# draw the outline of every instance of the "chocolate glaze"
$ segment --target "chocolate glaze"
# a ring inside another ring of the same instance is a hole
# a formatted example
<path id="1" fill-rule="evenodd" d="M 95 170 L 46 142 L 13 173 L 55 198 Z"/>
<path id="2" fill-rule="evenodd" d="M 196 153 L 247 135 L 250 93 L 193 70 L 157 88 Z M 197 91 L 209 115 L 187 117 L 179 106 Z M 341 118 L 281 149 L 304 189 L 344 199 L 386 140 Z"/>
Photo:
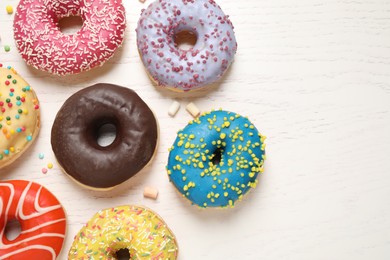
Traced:
<path id="1" fill-rule="evenodd" d="M 115 85 L 101 83 L 86 88 L 77 92 L 66 101 L 57 114 L 52 128 L 51 139 L 52 148 L 59 163 L 65 171 L 69 175 L 79 182 L 90 187 L 103 189 L 115 186 L 129 179 L 142 169 L 152 158 L 157 145 L 158 131 L 156 119 L 148 106 L 133 90 Z M 100 146 L 97 142 L 98 129 L 105 124 L 113 124 L 116 128 L 116 137 L 112 144 L 105 147 Z"/>

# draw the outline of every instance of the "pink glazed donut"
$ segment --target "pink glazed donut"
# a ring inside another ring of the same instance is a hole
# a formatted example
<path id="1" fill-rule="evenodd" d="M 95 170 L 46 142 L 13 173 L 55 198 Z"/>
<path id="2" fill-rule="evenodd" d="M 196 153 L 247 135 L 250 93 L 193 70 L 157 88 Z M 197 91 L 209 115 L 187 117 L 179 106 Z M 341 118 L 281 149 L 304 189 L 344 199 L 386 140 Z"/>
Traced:
<path id="1" fill-rule="evenodd" d="M 115 51 L 122 43 L 126 26 L 125 11 L 121 0 L 21 0 L 17 8 L 14 20 L 14 36 L 18 50 L 26 62 L 30 65 L 38 69 L 59 75 L 73 74 L 88 70 L 94 67 L 99 66 L 112 57 Z M 58 26 L 58 22 L 63 18 L 70 16 L 79 16 L 83 19 L 83 24 L 80 30 L 73 34 L 65 34 L 61 32 Z"/>
<path id="2" fill-rule="evenodd" d="M 237 49 L 237 45 L 231 21 L 213 0 L 156 0 L 147 9 L 143 10 L 137 26 L 137 44 L 142 61 L 153 81 L 159 85 L 178 91 L 188 91 L 200 88 L 215 82 L 224 74 L 232 62 Z M 190 32 L 196 35 L 197 40 L 194 46 L 188 50 L 179 49 L 176 45 L 174 39 L 177 34 L 184 31 Z"/>

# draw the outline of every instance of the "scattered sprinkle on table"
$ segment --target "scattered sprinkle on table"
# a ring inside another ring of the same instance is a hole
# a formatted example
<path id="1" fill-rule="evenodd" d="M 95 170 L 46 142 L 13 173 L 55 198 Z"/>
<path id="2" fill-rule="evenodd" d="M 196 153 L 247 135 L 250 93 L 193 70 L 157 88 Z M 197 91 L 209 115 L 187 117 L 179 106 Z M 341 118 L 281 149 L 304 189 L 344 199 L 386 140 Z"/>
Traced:
<path id="1" fill-rule="evenodd" d="M 53 164 L 52 163 L 48 163 L 47 165 L 48 169 L 52 169 L 53 168 Z"/>
<path id="2" fill-rule="evenodd" d="M 39 153 L 38 157 L 40 158 L 38 159 L 43 159 L 44 157 L 44 153 Z"/>
<path id="3" fill-rule="evenodd" d="M 10 46 L 6 45 L 4 45 L 4 50 L 7 52 L 11 51 L 10 50 Z"/>
<path id="4" fill-rule="evenodd" d="M 13 12 L 13 7 L 9 5 L 7 5 L 6 8 L 6 10 L 8 14 L 12 14 Z"/>
<path id="5" fill-rule="evenodd" d="M 168 112 L 169 116 L 174 117 L 178 111 L 180 107 L 180 103 L 176 101 L 173 101 L 169 108 Z"/>
<path id="6" fill-rule="evenodd" d="M 144 190 L 144 197 L 149 198 L 156 200 L 158 196 L 158 190 L 156 188 L 152 187 L 145 187 Z"/>
<path id="7" fill-rule="evenodd" d="M 48 172 L 47 168 L 42 168 L 42 173 L 45 174 Z"/>
<path id="8" fill-rule="evenodd" d="M 190 103 L 186 106 L 186 110 L 195 118 L 199 116 L 200 115 L 200 111 L 197 106 L 193 103 L 192 102 Z"/>

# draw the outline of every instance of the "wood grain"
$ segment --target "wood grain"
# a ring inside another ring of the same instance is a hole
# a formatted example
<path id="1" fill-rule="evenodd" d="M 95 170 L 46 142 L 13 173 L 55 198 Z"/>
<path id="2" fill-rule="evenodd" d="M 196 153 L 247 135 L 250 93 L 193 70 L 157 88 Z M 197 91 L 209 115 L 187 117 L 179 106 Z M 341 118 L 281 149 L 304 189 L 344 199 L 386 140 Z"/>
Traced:
<path id="1" fill-rule="evenodd" d="M 17 0 L 0 1 L 0 45 L 11 45 L 10 53 L 0 49 L 0 62 L 15 67 L 36 90 L 41 102 L 42 112 L 42 128 L 37 141 L 29 151 L 13 165 L 0 171 L 0 179 L 29 179 L 44 185 L 56 195 L 68 212 L 68 232 L 65 246 L 59 259 L 65 259 L 74 236 L 97 210 L 124 204 L 142 204 L 156 211 L 164 218 L 178 238 L 180 248 L 179 259 L 266 259 L 317 260 L 352 259 L 390 259 L 390 2 L 386 0 L 276 0 L 272 1 L 252 0 L 217 0 L 234 24 L 239 47 L 234 64 L 222 80 L 207 90 L 183 95 L 162 90 L 153 86 L 147 76 L 139 59 L 136 46 L 135 29 L 141 9 L 146 7 L 150 0 L 143 4 L 135 0 L 123 0 L 127 13 L 127 27 L 125 43 L 115 56 L 102 67 L 79 75 L 59 78 L 28 67 L 17 52 L 12 35 L 12 15 L 7 15 L 5 9 L 8 4 L 16 8 Z M 115 191 L 107 193 L 88 191 L 74 184 L 59 170 L 50 146 L 51 125 L 60 106 L 75 91 L 97 82 L 109 82 L 135 89 L 155 112 L 159 120 L 161 135 L 160 147 L 152 165 Z M 174 140 L 177 130 L 184 127 L 191 117 L 183 108 L 192 101 L 203 111 L 215 108 L 223 108 L 248 116 L 267 138 L 267 161 L 258 186 L 233 210 L 201 210 L 192 206 L 179 196 L 168 180 L 165 170 L 169 147 Z M 145 185 L 159 188 L 159 196 L 156 201 L 142 198 Z M 175 98 L 183 106 L 174 119 L 167 115 L 168 107 Z M 46 174 L 42 174 L 40 169 L 52 161 L 56 166 Z M 45 153 L 45 160 L 38 159 L 38 153 Z"/>

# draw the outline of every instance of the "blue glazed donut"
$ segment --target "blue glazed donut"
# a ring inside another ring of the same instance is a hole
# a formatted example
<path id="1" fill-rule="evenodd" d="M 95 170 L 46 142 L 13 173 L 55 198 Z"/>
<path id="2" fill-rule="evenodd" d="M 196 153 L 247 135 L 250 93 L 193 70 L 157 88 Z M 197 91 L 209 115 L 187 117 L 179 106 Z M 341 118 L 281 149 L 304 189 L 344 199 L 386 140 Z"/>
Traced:
<path id="1" fill-rule="evenodd" d="M 181 193 L 193 203 L 201 207 L 233 207 L 236 201 L 241 199 L 249 190 L 257 185 L 257 175 L 263 171 L 263 165 L 265 158 L 265 137 L 261 135 L 253 124 L 247 118 L 235 113 L 221 110 L 202 114 L 199 118 L 192 120 L 184 129 L 179 131 L 176 139 L 170 150 L 168 161 L 167 170 L 170 180 L 178 190 Z"/>

